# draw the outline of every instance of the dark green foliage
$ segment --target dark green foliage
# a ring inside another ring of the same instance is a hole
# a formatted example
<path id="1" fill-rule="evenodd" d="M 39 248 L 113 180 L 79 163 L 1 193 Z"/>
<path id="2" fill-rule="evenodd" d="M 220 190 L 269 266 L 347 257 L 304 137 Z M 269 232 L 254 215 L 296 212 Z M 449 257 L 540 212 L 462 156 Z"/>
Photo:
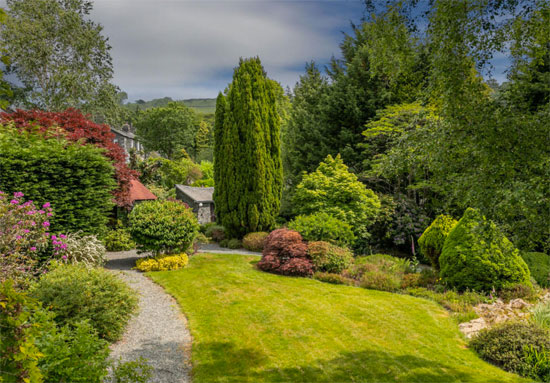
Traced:
<path id="1" fill-rule="evenodd" d="M 352 228 L 349 224 L 330 215 L 330 214 L 323 212 L 319 212 L 308 215 L 302 215 L 298 216 L 288 224 L 288 227 L 299 232 L 306 241 L 326 241 L 343 246 L 349 246 L 353 245 L 355 238 Z"/>
<path id="2" fill-rule="evenodd" d="M 142 113 L 136 123 L 136 133 L 146 152 L 156 151 L 165 156 L 171 159 L 183 148 L 188 153 L 195 153 L 195 139 L 199 126 L 200 120 L 198 116 L 194 111 L 179 103 L 170 103 L 165 107 L 151 108 Z"/>
<path id="3" fill-rule="evenodd" d="M 111 231 L 105 236 L 104 240 L 105 246 L 107 251 L 125 251 L 130 250 L 135 248 L 136 244 L 132 241 L 130 233 L 126 229 L 121 228 Z"/>
<path id="4" fill-rule="evenodd" d="M 509 323 L 498 325 L 490 329 L 482 330 L 470 343 L 470 347 L 474 349 L 479 355 L 483 359 L 508 371 L 517 373 L 521 375 L 532 369 L 528 359 L 524 358 L 526 349 L 532 347 L 538 351 L 546 351 L 550 350 L 550 333 L 534 324 L 522 323 Z"/>
<path id="5" fill-rule="evenodd" d="M 223 119 L 223 133 L 218 132 L 221 127 L 219 123 L 215 125 L 216 155 L 216 191 L 214 196 L 217 218 L 226 229 L 229 236 L 240 237 L 249 232 L 270 230 L 274 225 L 279 212 L 282 193 L 282 169 L 280 143 L 280 130 L 281 118 L 278 113 L 277 96 L 277 83 L 267 78 L 259 58 L 240 60 L 239 66 L 235 69 L 232 82 L 227 93 L 225 111 L 218 120 Z M 219 98 L 219 108 L 223 107 L 223 98 Z"/>
<path id="6" fill-rule="evenodd" d="M 114 342 L 121 337 L 126 324 L 130 317 L 137 307 L 137 301 L 134 291 L 112 273 L 101 269 L 88 269 L 82 266 L 66 265 L 59 267 L 42 277 L 32 289 L 32 296 L 42 302 L 44 306 L 48 307 L 56 314 L 55 321 L 62 326 L 66 324 L 72 325 L 84 320 L 88 320 L 100 337 Z"/>
<path id="7" fill-rule="evenodd" d="M 444 244 L 439 261 L 441 268 L 440 275 L 448 285 L 461 291 L 471 289 L 478 291 L 491 291 L 493 288 L 497 290 L 516 283 L 530 284 L 530 275 L 528 267 L 520 256 L 519 252 L 497 227 L 494 223 L 488 220 L 476 210 L 468 208 L 458 223 L 449 234 Z"/>
<path id="8" fill-rule="evenodd" d="M 550 287 L 550 258 L 547 254 L 534 252 L 521 252 L 520 255 L 528 265 L 531 275 L 539 285 L 544 288 Z"/>
<path id="9" fill-rule="evenodd" d="M 182 203 L 178 201 L 147 201 L 139 203 L 132 211 L 129 216 L 129 230 L 133 239 L 138 245 L 140 249 L 154 252 L 158 254 L 165 253 L 185 252 L 193 242 L 199 228 L 197 220 L 192 210 Z"/>
<path id="10" fill-rule="evenodd" d="M 424 256 L 431 261 L 433 267 L 439 270 L 439 257 L 443 248 L 443 245 L 450 231 L 453 229 L 457 222 L 451 217 L 444 215 L 439 215 L 424 232 L 418 240 L 421 250 Z"/>
<path id="11" fill-rule="evenodd" d="M 308 243 L 308 254 L 312 261 L 315 270 L 318 271 L 337 274 L 348 268 L 353 262 L 353 253 L 348 249 L 343 247 L 339 247 L 330 243 L 322 241 L 317 241 Z"/>
<path id="12" fill-rule="evenodd" d="M 214 182 L 215 186 L 213 199 L 216 201 L 215 208 L 215 213 L 218 221 L 220 220 L 222 212 L 218 206 L 218 204 L 227 204 L 227 196 L 226 191 L 228 190 L 227 183 L 229 181 L 227 177 L 222 177 L 223 171 L 226 165 L 228 148 L 224 146 L 224 118 L 226 107 L 226 97 L 220 92 L 216 100 L 216 108 L 214 126 Z"/>
<path id="13" fill-rule="evenodd" d="M 136 361 L 123 362 L 119 362 L 113 372 L 112 379 L 108 382 L 117 383 L 148 383 L 152 377 L 153 368 L 147 364 L 147 360 L 140 356 Z"/>
<path id="14" fill-rule="evenodd" d="M 538 294 L 531 284 L 516 283 L 503 287 L 499 292 L 498 290 L 498 295 L 503 301 L 508 302 L 514 299 L 520 299 L 533 302 L 537 300 Z"/>
<path id="15" fill-rule="evenodd" d="M 116 188 L 113 176 L 113 167 L 103 154 L 103 150 L 91 145 L 82 145 L 78 143 L 71 143 L 59 138 L 44 138 L 41 134 L 19 133 L 13 128 L 6 126 L 0 127 L 0 189 L 9 194 L 19 190 L 39 205 L 50 201 L 55 210 L 51 222 L 53 232 L 70 232 L 99 233 L 104 232 L 108 217 L 113 205 L 111 192 Z"/>
<path id="16" fill-rule="evenodd" d="M 205 233 L 206 237 L 211 238 L 214 242 L 219 242 L 225 239 L 225 230 L 223 226 L 218 225 L 214 224 L 214 225 L 208 227 L 205 231 Z"/>

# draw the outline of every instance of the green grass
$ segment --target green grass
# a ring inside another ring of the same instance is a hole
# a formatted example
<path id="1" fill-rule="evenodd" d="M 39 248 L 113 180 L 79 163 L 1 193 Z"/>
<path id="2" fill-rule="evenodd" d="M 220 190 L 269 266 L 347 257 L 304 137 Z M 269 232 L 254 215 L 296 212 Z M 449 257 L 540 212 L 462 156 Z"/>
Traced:
<path id="1" fill-rule="evenodd" d="M 435 303 L 424 299 L 346 286 L 329 284 L 310 279 L 278 276 L 255 270 L 256 256 L 202 254 L 193 256 L 188 267 L 178 271 L 149 273 L 153 280 L 165 287 L 178 301 L 189 322 L 192 338 L 193 382 L 400 382 L 500 382 L 523 381 L 519 377 L 505 372 L 484 362 L 468 349 L 454 322 L 443 308 Z"/>

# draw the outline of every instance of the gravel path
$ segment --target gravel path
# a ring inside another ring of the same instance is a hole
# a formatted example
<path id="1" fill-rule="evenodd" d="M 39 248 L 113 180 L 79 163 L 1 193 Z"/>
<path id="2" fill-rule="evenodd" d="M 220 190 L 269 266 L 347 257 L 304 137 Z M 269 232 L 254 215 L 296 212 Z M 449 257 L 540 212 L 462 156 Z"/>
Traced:
<path id="1" fill-rule="evenodd" d="M 186 318 L 182 315 L 175 300 L 170 296 L 159 286 L 139 272 L 131 269 L 135 265 L 135 260 L 139 257 L 135 251 L 113 252 L 107 254 L 108 261 L 105 268 L 115 271 L 119 270 L 122 278 L 134 289 L 140 294 L 139 313 L 130 320 L 124 336 L 121 340 L 111 346 L 111 355 L 115 360 L 121 357 L 123 361 L 130 361 L 142 357 L 148 360 L 148 364 L 153 367 L 151 383 L 185 383 L 190 382 L 191 361 L 190 357 L 191 345 L 191 337 L 188 330 Z"/>

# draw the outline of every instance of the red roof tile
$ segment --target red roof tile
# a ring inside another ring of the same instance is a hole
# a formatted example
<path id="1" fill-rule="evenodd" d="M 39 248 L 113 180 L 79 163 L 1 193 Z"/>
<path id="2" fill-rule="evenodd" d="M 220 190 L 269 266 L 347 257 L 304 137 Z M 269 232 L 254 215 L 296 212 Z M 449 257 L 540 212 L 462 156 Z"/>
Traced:
<path id="1" fill-rule="evenodd" d="M 132 203 L 139 200 L 155 200 L 158 198 L 154 194 L 145 187 L 139 180 L 133 179 L 130 186 L 130 199 Z"/>

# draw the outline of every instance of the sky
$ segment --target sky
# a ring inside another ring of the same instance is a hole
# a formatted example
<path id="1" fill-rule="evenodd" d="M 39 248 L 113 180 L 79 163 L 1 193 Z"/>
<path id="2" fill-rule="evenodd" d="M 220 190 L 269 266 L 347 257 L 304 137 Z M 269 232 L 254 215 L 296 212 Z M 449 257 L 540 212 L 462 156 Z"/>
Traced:
<path id="1" fill-rule="evenodd" d="M 363 11 L 361 0 L 139 0 L 95 0 L 91 18 L 104 26 L 104 35 L 109 37 L 114 67 L 114 83 L 128 93 L 129 101 L 140 99 L 146 100 L 168 96 L 174 99 L 199 98 L 214 98 L 231 80 L 233 69 L 238 63 L 240 57 L 259 56 L 269 77 L 281 83 L 282 87 L 293 86 L 304 71 L 305 63 L 314 60 L 324 66 L 333 55 L 337 56 L 344 32 L 351 32 L 350 21 L 359 22 Z"/>

